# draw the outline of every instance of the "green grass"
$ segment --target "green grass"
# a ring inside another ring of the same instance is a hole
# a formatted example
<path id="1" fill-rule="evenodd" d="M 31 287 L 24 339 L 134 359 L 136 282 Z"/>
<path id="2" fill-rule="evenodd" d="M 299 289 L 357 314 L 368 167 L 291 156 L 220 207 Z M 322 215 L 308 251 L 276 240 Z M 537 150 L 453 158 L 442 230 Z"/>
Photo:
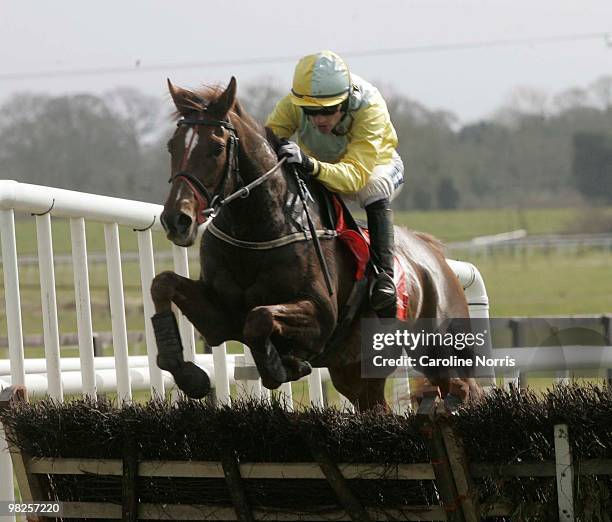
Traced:
<path id="1" fill-rule="evenodd" d="M 537 253 L 512 257 L 505 255 L 497 255 L 488 257 L 462 258 L 473 262 L 478 268 L 484 279 L 491 305 L 491 316 L 502 317 L 517 315 L 535 316 L 612 313 L 612 252 L 587 251 L 582 253 L 565 255 L 554 253 L 549 254 Z"/>
<path id="2" fill-rule="evenodd" d="M 490 298 L 492 316 L 598 313 L 612 310 L 612 279 L 609 275 L 610 255 L 599 251 L 559 255 L 538 253 L 513 257 L 506 253 L 488 257 L 462 258 L 474 262 L 483 274 Z M 530 233 L 550 233 L 563 231 L 579 217 L 580 211 L 576 209 L 493 209 L 481 210 L 396 213 L 396 222 L 433 234 L 447 241 L 452 241 L 526 227 Z M 23 264 L 20 268 L 20 287 L 22 302 L 22 316 L 25 333 L 41 333 L 42 327 L 38 266 Z M 108 301 L 106 263 L 93 263 L 90 259 L 90 277 L 94 330 L 109 331 L 111 325 Z M 56 281 L 60 331 L 76 331 L 72 268 L 70 263 L 56 263 Z M 138 264 L 126 262 L 123 267 L 128 329 L 143 330 L 144 324 Z M 16 225 L 18 252 L 20 256 L 37 254 L 34 219 L 18 219 Z M 69 254 L 71 249 L 69 222 L 64 219 L 53 219 L 54 250 L 58 254 Z M 105 252 L 104 233 L 102 224 L 87 224 L 88 252 Z M 133 252 L 137 250 L 136 235 L 127 227 L 120 227 L 121 252 Z M 155 250 L 170 252 L 170 245 L 161 232 L 153 233 Z M 157 262 L 156 271 L 169 270 L 173 264 L 169 261 Z M 6 335 L 6 321 L 0 320 L 0 335 Z M 191 263 L 191 276 L 196 277 L 198 269 L 197 263 Z M 0 317 L 4 316 L 4 298 L 0 302 Z M 612 207 L 603 210 L 612 215 Z"/>
<path id="3" fill-rule="evenodd" d="M 504 255 L 468 259 L 478 267 L 485 281 L 491 304 L 491 315 L 499 317 L 518 315 L 536 316 L 540 315 L 593 314 L 612 311 L 612 278 L 610 274 L 612 255 L 608 252 L 586 252 L 581 254 L 564 255 L 535 253 L 527 256 L 511 257 Z M 27 266 L 20 269 L 20 287 L 23 328 L 25 333 L 42 333 L 42 318 L 38 266 Z M 90 266 L 91 304 L 95 331 L 110 331 L 111 323 L 108 298 L 106 265 L 101 262 Z M 60 331 L 76 332 L 76 317 L 71 264 L 57 264 L 56 277 L 58 312 Z M 142 312 L 142 292 L 140 286 L 140 277 L 136 263 L 124 263 L 123 275 L 128 328 L 134 330 L 144 330 L 144 323 Z M 6 320 L 0 321 L 0 335 L 6 335 Z M 0 302 L 0 316 L 5 317 L 3 298 Z M 158 270 L 171 267 L 159 265 Z"/>
<path id="4" fill-rule="evenodd" d="M 39 271 L 37 265 L 20 266 L 19 275 L 23 330 L 25 334 L 42 333 L 42 313 L 40 292 Z M 89 271 L 92 319 L 94 331 L 111 331 L 111 321 L 107 280 L 107 271 L 105 263 L 90 263 Z M 56 294 L 60 332 L 76 332 L 76 315 L 72 265 L 68 263 L 58 263 L 55 268 Z M 139 268 L 135 262 L 125 262 L 123 266 L 124 299 L 126 306 L 126 318 L 129 330 L 144 330 L 144 319 L 142 313 L 142 295 Z M 2 295 L 0 306 L 0 317 L 6 318 L 4 296 Z M 6 335 L 6 320 L 1 320 L 0 325 L 0 335 Z M 155 267 L 159 271 L 171 268 L 169 263 L 160 263 Z M 195 273 L 197 267 L 192 267 Z"/>
<path id="5" fill-rule="evenodd" d="M 395 212 L 395 223 L 416 230 L 429 233 L 446 242 L 460 241 L 465 240 L 478 236 L 495 234 L 524 228 L 531 235 L 541 234 L 564 233 L 571 229 L 574 223 L 584 215 L 585 211 L 581 209 L 570 208 L 529 209 L 502 208 L 494 209 L 418 212 Z M 612 222 L 612 207 L 601 210 Z"/>

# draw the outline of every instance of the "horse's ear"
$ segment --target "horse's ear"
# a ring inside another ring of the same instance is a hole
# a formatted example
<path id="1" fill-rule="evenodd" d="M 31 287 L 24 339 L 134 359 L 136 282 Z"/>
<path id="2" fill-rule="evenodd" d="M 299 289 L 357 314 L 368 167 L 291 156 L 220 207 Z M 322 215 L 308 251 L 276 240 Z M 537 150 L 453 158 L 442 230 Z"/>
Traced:
<path id="1" fill-rule="evenodd" d="M 219 118 L 224 118 L 233 107 L 236 100 L 237 81 L 233 75 L 228 85 L 228 86 L 223 93 L 219 96 L 217 100 L 209 106 L 208 111 L 214 114 Z"/>
<path id="2" fill-rule="evenodd" d="M 167 80 L 169 91 L 179 113 L 185 114 L 201 107 L 201 98 L 192 92 L 173 85 L 169 79 Z"/>

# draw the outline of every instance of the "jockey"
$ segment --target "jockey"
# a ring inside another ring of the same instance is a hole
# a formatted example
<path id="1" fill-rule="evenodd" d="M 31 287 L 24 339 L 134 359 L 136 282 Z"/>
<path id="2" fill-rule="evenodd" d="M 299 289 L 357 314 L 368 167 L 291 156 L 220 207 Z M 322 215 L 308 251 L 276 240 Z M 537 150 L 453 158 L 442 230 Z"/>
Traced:
<path id="1" fill-rule="evenodd" d="M 403 183 L 403 163 L 397 151 L 397 135 L 391 122 L 386 103 L 376 88 L 356 75 L 351 73 L 342 58 L 327 49 L 317 54 L 306 56 L 299 61 L 295 69 L 291 92 L 277 103 L 266 124 L 278 138 L 287 139 L 297 132 L 297 143 L 285 141 L 278 150 L 279 157 L 287 157 L 287 163 L 294 164 L 302 175 L 311 176 L 331 190 L 350 200 L 357 200 L 367 215 L 371 249 L 377 272 L 371 290 L 371 305 L 380 317 L 395 317 L 396 301 L 396 289 L 393 280 L 394 250 L 394 236 L 392 212 L 390 202 L 398 193 Z"/>

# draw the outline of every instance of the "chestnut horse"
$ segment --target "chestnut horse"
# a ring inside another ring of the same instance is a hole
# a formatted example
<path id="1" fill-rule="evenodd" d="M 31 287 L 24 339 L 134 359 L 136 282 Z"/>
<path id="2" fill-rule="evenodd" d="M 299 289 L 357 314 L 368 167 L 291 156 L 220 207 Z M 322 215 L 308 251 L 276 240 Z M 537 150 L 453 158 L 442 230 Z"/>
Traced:
<path id="1" fill-rule="evenodd" d="M 192 92 L 167 83 L 179 117 L 176 131 L 168 143 L 171 160 L 170 190 L 161 218 L 169 240 L 182 247 L 194 244 L 198 228 L 214 211 L 214 219 L 205 230 L 200 245 L 201 275 L 195 281 L 168 271 L 155 276 L 151 289 L 156 311 L 153 322 L 159 349 L 158 366 L 171 372 L 180 388 L 191 397 L 202 397 L 210 390 L 206 372 L 184 359 L 171 303 L 175 304 L 212 346 L 235 339 L 250 347 L 264 385 L 271 389 L 311 373 L 310 361 L 323 352 L 354 285 L 355 262 L 347 247 L 331 236 L 322 235 L 320 245 L 327 264 L 333 292 L 328 290 L 312 240 L 304 227 L 304 209 L 297 195 L 299 189 L 297 178 L 277 162 L 274 136 L 251 118 L 236 98 L 236 81 L 233 77 L 226 89 L 208 87 Z M 414 318 L 468 318 L 468 308 L 464 292 L 444 258 L 440 245 L 428 236 L 396 228 L 396 255 L 404 259 L 406 265 L 410 315 Z M 376 317 L 365 298 L 343 342 L 343 349 L 314 364 L 328 367 L 334 387 L 360 409 L 387 408 L 384 395 L 385 378 L 362 378 L 360 359 L 360 317 Z M 326 230 L 316 201 L 308 204 L 317 230 Z M 446 395 L 455 383 L 453 379 L 428 376 Z M 463 398 L 471 386 L 456 379 Z"/>

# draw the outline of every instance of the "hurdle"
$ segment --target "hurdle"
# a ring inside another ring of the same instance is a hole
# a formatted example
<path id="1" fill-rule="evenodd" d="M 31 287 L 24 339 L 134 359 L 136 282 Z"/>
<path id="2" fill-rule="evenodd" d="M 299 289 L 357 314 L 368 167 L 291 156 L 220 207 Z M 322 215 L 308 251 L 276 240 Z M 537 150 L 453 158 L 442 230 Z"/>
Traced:
<path id="1" fill-rule="evenodd" d="M 384 463 L 356 452 L 349 463 L 332 458 L 333 448 L 355 443 L 351 426 L 341 431 L 348 439 L 337 439 L 334 429 L 330 440 L 324 431 L 299 429 L 301 419 L 293 415 L 283 419 L 299 431 L 300 461 L 277 460 L 268 447 L 263 453 L 269 459 L 251 461 L 236 458 L 251 441 L 242 437 L 232 439 L 241 447 L 219 445 L 213 451 L 218 460 L 176 459 L 157 459 L 138 456 L 138 452 L 130 450 L 129 436 L 119 427 L 113 435 L 125 437 L 118 455 L 105 458 L 95 445 L 87 450 L 89 456 L 58 457 L 53 442 L 49 454 L 37 452 L 34 456 L 23 449 L 31 435 L 23 426 L 17 435 L 10 415 L 33 415 L 13 409 L 27 400 L 25 388 L 17 386 L 4 391 L 0 397 L 0 417 L 9 416 L 8 430 L 11 454 L 25 502 L 38 502 L 52 498 L 61 503 L 62 518 L 148 519 L 201 520 L 387 520 L 421 520 L 463 522 L 478 522 L 482 517 L 515 516 L 519 507 L 506 499 L 524 494 L 524 487 L 539 487 L 548 497 L 525 500 L 525 506 L 548 514 L 546 520 L 577 521 L 577 507 L 595 502 L 589 495 L 609 483 L 612 467 L 611 459 L 577 457 L 572 454 L 572 431 L 579 435 L 586 425 L 579 414 L 583 392 L 573 391 L 574 424 L 541 425 L 530 434 L 539 440 L 538 448 L 528 460 L 516 455 L 514 446 L 501 460 L 482 458 L 481 449 L 465 437 L 465 428 L 474 420 L 469 411 L 462 425 L 447 411 L 437 392 L 427 392 L 415 416 L 403 418 L 403 427 L 385 445 L 400 443 L 409 427 L 417 443 L 426 445 L 416 456 L 405 461 L 394 457 Z M 54 477 L 54 491 L 73 491 L 79 480 L 103 480 L 109 490 L 92 496 L 83 488 L 86 499 L 49 495 L 49 477 Z M 305 479 L 317 493 L 294 503 L 279 503 L 275 488 L 281 485 L 289 491 Z M 186 478 L 194 488 L 197 481 L 200 502 L 193 503 L 193 492 L 182 495 L 179 485 Z M 200 413 L 228 421 L 228 415 L 242 415 L 231 411 L 205 409 Z M 610 401 L 610 391 L 596 390 L 588 393 L 590 400 Z M 426 503 L 412 504 L 405 500 L 418 491 L 424 491 Z M 502 393 L 497 396 L 495 408 L 503 408 L 510 398 Z M 579 490 L 585 480 L 603 482 L 586 491 Z M 346 414 L 339 413 L 328 422 L 346 424 Z M 95 440 L 106 445 L 107 428 L 102 428 Z M 53 410 L 59 407 L 50 403 L 44 415 L 58 415 Z M 279 415 L 279 410 L 260 410 L 259 415 Z M 389 428 L 397 423 L 393 418 L 382 414 L 379 419 L 390 421 Z M 119 415 L 120 409 L 106 410 L 104 416 Z M 607 499 L 599 499 L 598 510 L 605 509 Z M 519 400 L 521 391 L 510 392 L 513 401 Z M 499 454 L 495 444 L 488 443 L 488 451 Z M 159 433 L 151 433 L 149 445 L 154 444 Z M 372 496 L 364 492 L 372 490 L 386 493 Z M 565 391 L 550 392 L 559 400 Z M 184 402 L 191 419 L 195 411 Z M 146 430 L 151 428 L 150 422 L 145 419 Z M 210 431 L 209 437 L 217 438 L 216 432 Z M 169 491 L 176 502 L 166 498 Z M 520 437 L 517 448 L 526 442 Z M 213 496 L 222 491 L 222 500 Z"/>

